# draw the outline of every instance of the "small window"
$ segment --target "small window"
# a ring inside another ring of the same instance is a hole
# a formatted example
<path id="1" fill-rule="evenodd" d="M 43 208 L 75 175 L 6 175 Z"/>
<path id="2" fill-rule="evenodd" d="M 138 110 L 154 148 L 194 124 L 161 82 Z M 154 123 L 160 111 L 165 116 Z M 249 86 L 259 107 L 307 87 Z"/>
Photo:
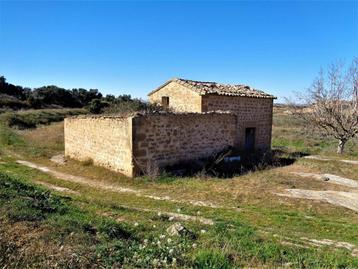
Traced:
<path id="1" fill-rule="evenodd" d="M 162 102 L 161 102 L 163 107 L 168 108 L 169 106 L 169 97 L 165 96 L 162 96 Z"/>

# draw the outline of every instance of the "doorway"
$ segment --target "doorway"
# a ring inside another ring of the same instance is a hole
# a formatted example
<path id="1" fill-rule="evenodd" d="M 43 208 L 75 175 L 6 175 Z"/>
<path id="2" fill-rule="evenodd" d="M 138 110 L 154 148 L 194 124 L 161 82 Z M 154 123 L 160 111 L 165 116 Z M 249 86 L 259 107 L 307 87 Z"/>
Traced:
<path id="1" fill-rule="evenodd" d="M 256 128 L 246 128 L 245 131 L 245 150 L 252 151 L 255 149 L 255 136 Z"/>
<path id="2" fill-rule="evenodd" d="M 168 108 L 169 106 L 169 97 L 167 96 L 162 96 L 161 104 L 164 108 Z"/>

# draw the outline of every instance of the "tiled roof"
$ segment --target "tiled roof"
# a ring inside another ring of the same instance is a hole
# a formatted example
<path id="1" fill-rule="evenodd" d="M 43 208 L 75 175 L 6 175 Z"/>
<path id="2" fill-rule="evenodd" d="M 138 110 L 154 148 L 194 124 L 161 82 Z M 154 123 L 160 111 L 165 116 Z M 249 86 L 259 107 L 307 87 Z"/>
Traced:
<path id="1" fill-rule="evenodd" d="M 155 90 L 148 94 L 150 95 L 163 87 L 171 82 L 176 82 L 199 93 L 201 95 L 214 94 L 232 96 L 239 96 L 257 98 L 262 98 L 277 99 L 272 95 L 268 94 L 262 91 L 254 89 L 249 86 L 245 85 L 236 85 L 224 84 L 213 82 L 205 82 L 189 80 L 185 79 L 175 78 L 170 80 Z"/>

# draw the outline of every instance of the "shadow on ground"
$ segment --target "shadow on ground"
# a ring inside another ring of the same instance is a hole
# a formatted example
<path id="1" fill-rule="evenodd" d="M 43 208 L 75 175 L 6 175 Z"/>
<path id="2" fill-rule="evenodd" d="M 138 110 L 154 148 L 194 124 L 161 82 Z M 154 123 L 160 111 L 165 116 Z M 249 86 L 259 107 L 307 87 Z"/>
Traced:
<path id="1" fill-rule="evenodd" d="M 182 177 L 199 176 L 204 176 L 224 178 L 231 178 L 235 176 L 242 175 L 254 171 L 264 170 L 291 165 L 299 158 L 308 155 L 308 154 L 301 152 L 288 153 L 280 149 L 276 149 L 269 152 L 253 152 L 237 151 L 231 148 L 229 148 L 209 158 L 203 159 L 186 161 L 174 164 L 163 168 L 164 173 L 170 176 Z"/>

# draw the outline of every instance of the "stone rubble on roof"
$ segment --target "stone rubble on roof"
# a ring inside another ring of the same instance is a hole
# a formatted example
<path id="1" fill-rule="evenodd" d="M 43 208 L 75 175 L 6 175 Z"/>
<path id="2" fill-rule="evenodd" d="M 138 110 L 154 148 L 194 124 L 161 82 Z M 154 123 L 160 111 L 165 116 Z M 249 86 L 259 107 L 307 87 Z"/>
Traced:
<path id="1" fill-rule="evenodd" d="M 233 96 L 253 97 L 256 98 L 268 98 L 275 99 L 276 97 L 259 90 L 254 89 L 249 86 L 245 85 L 236 85 L 224 84 L 213 82 L 204 82 L 175 78 L 171 81 L 174 81 L 182 85 L 190 88 L 195 91 L 197 91 L 200 95 L 213 94 Z"/>

